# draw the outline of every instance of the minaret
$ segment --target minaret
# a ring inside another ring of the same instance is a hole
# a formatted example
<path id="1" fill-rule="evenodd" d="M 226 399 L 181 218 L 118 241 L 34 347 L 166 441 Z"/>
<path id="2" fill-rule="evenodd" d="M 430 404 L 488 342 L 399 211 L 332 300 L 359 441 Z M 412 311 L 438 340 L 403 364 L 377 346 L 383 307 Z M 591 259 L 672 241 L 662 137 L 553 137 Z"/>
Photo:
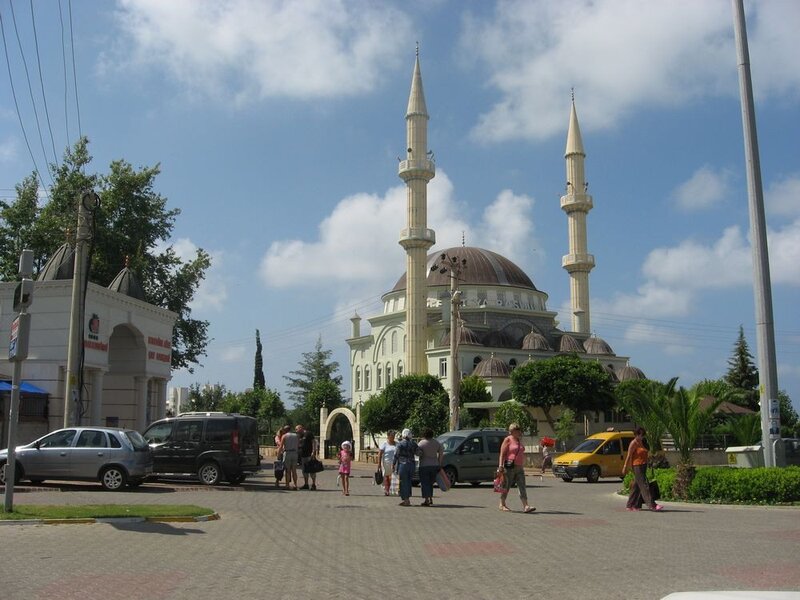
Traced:
<path id="1" fill-rule="evenodd" d="M 406 116 L 407 142 L 406 160 L 400 161 L 398 176 L 407 184 L 407 227 L 401 231 L 399 243 L 407 253 L 406 296 L 406 327 L 407 331 L 406 374 L 424 374 L 428 372 L 426 355 L 427 325 L 427 251 L 435 242 L 435 232 L 427 227 L 427 184 L 435 176 L 435 166 L 427 151 L 427 123 L 429 118 L 425 101 L 419 61 L 419 50 L 418 46 Z"/>
<path id="2" fill-rule="evenodd" d="M 587 253 L 587 230 L 586 223 L 587 215 L 593 206 L 592 197 L 587 193 L 588 185 L 585 179 L 584 168 L 585 154 L 580 133 L 573 94 L 565 154 L 567 179 L 565 195 L 560 198 L 561 208 L 566 212 L 568 221 L 569 254 L 562 257 L 562 266 L 570 274 L 570 291 L 572 315 L 572 332 L 590 334 L 589 273 L 595 265 L 594 255 Z"/>

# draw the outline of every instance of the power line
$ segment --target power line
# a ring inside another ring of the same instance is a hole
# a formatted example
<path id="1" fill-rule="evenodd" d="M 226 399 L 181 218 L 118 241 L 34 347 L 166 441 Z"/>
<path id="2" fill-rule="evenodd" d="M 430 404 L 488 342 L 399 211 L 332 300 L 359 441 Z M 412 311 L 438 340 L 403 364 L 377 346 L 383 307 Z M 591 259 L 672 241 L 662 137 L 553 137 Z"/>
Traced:
<path id="1" fill-rule="evenodd" d="M 83 138 L 82 133 L 80 110 L 77 82 L 74 42 L 74 35 L 72 13 L 72 5 L 71 0 L 68 0 L 69 25 L 70 29 L 70 38 L 72 61 L 73 82 L 76 105 L 79 139 Z"/>
<path id="2" fill-rule="evenodd" d="M 47 198 L 47 189 L 45 185 L 31 148 L 22 118 L 15 90 L 8 52 L 3 20 L 2 19 L 2 12 L 0 12 L 0 31 L 2 35 L 3 44 L 12 95 L 19 122 L 28 151 L 34 166 L 34 170 L 45 193 Z"/>
<path id="3" fill-rule="evenodd" d="M 15 16 L 15 12 L 13 8 L 13 0 L 8 0 L 15 32 L 25 73 L 37 128 L 40 144 L 52 185 L 55 186 L 53 175 L 49 168 L 46 155 L 40 123 L 31 84 L 29 72 L 24 54 L 24 51 L 19 33 Z"/>
<path id="4" fill-rule="evenodd" d="M 64 104 L 65 128 L 67 143 L 68 148 L 70 144 L 69 124 L 68 97 L 67 67 L 66 62 L 65 33 L 63 15 L 61 0 L 58 0 L 59 16 L 61 39 L 62 61 L 64 84 Z"/>
<path id="5" fill-rule="evenodd" d="M 37 64 L 44 107 L 54 158 L 54 165 L 58 166 L 58 159 L 55 147 L 55 143 L 47 103 L 40 58 L 39 46 L 33 4 L 33 0 L 30 0 L 31 19 L 35 45 Z"/>

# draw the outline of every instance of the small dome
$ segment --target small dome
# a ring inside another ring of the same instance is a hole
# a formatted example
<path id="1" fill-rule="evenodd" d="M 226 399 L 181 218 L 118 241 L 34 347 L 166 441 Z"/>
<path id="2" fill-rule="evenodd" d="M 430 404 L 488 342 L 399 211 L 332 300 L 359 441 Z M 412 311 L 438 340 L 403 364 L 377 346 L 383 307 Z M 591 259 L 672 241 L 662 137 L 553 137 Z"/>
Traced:
<path id="1" fill-rule="evenodd" d="M 584 341 L 583 345 L 585 349 L 586 353 L 598 355 L 614 355 L 614 353 L 610 346 L 601 338 L 594 336 Z"/>
<path id="2" fill-rule="evenodd" d="M 642 370 L 636 367 L 627 365 L 619 369 L 616 373 L 617 379 L 621 382 L 631 380 L 646 380 L 647 378 Z"/>
<path id="3" fill-rule="evenodd" d="M 111 290 L 146 302 L 145 293 L 134 273 L 130 268 L 125 266 L 107 288 Z"/>
<path id="4" fill-rule="evenodd" d="M 546 338 L 541 334 L 532 330 L 524 339 L 522 345 L 522 350 L 538 350 L 551 351 L 552 349 Z"/>
<path id="5" fill-rule="evenodd" d="M 575 338 L 568 334 L 563 334 L 561 337 L 559 347 L 559 352 L 572 353 L 572 352 L 579 353 L 583 353 L 584 349 L 581 345 Z"/>
<path id="6" fill-rule="evenodd" d="M 49 281 L 73 279 L 74 270 L 74 259 L 75 253 L 74 249 L 67 242 L 57 249 L 47 262 L 42 270 L 37 277 L 37 281 Z"/>
<path id="7" fill-rule="evenodd" d="M 507 364 L 493 355 L 487 360 L 481 361 L 474 369 L 473 374 L 485 378 L 510 377 L 510 370 Z"/>
<path id="8" fill-rule="evenodd" d="M 460 326 L 460 338 L 458 344 L 461 345 L 471 345 L 478 346 L 482 345 L 477 336 L 471 329 L 465 326 Z M 450 346 L 450 331 L 448 330 L 442 337 L 440 345 L 443 346 Z"/>

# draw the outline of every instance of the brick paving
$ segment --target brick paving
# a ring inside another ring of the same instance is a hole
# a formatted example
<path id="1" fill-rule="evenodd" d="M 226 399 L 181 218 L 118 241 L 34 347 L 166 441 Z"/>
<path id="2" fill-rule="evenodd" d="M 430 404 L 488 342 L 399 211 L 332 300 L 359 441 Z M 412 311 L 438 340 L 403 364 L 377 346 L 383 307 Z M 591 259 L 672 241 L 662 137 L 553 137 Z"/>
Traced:
<path id="1" fill-rule="evenodd" d="M 728 507 L 666 503 L 667 512 L 625 512 L 623 498 L 613 495 L 620 485 L 617 479 L 592 484 L 528 477 L 529 497 L 537 512 L 524 515 L 514 491 L 509 497 L 510 514 L 497 511 L 498 496 L 487 483 L 478 488 L 461 485 L 444 494 L 436 490 L 435 507 L 419 507 L 419 488 L 414 489 L 413 507 L 403 508 L 370 481 L 374 466 L 357 465 L 348 498 L 335 489 L 336 472 L 330 468 L 319 477 L 319 492 L 276 490 L 268 471 L 238 487 L 203 488 L 190 481 L 146 484 L 137 491 L 110 493 L 91 485 L 45 485 L 15 497 L 15 503 L 192 503 L 215 508 L 222 520 L 197 523 L 127 523 L 76 525 L 21 525 L 0 527 L 0 599 L 108 599 L 347 598 L 527 598 L 658 599 L 676 590 L 800 590 L 800 508 Z"/>

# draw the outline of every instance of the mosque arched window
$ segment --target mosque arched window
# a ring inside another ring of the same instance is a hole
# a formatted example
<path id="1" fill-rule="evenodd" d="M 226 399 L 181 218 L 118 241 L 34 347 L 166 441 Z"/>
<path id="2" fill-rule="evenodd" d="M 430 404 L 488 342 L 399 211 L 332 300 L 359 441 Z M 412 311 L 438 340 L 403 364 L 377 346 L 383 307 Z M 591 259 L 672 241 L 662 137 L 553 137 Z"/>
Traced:
<path id="1" fill-rule="evenodd" d="M 483 359 L 479 356 L 475 356 L 473 360 L 473 370 L 482 360 Z"/>
<path id="2" fill-rule="evenodd" d="M 403 362 L 401 361 L 399 361 L 397 367 L 397 377 L 402 377 L 403 375 Z"/>
<path id="3" fill-rule="evenodd" d="M 371 388 L 371 374 L 370 367 L 365 365 L 364 370 L 364 390 L 370 390 Z"/>
<path id="4" fill-rule="evenodd" d="M 391 364 L 387 363 L 386 368 L 386 385 L 390 384 L 392 380 L 392 369 Z"/>
<path id="5" fill-rule="evenodd" d="M 393 331 L 391 337 L 391 350 L 392 354 L 397 352 L 398 340 L 397 331 Z"/>
<path id="6" fill-rule="evenodd" d="M 381 365 L 377 365 L 376 368 L 376 389 L 380 389 L 383 387 L 382 376 L 382 369 Z"/>
<path id="7" fill-rule="evenodd" d="M 509 369 L 513 371 L 517 366 L 517 360 L 513 358 L 509 360 Z"/>
<path id="8" fill-rule="evenodd" d="M 360 391 L 361 387 L 361 371 L 360 367 L 357 367 L 355 373 L 355 389 Z"/>

